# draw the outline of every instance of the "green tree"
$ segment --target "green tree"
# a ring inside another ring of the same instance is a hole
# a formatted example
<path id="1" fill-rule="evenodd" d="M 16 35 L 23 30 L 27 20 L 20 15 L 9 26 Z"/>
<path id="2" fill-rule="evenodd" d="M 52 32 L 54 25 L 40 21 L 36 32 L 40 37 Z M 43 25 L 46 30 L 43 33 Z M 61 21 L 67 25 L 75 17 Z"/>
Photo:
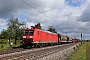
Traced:
<path id="1" fill-rule="evenodd" d="M 36 26 L 35 24 L 35 28 L 41 29 L 41 24 L 39 23 L 38 22 Z"/>
<path id="2" fill-rule="evenodd" d="M 52 33 L 57 33 L 56 29 L 52 27 L 49 27 L 47 31 L 54 32 Z"/>
<path id="3" fill-rule="evenodd" d="M 7 26 L 9 27 L 7 28 L 8 30 L 7 29 L 8 33 L 8 38 L 14 38 L 15 39 L 15 43 L 16 45 L 16 41 L 19 37 L 20 40 L 20 36 L 21 37 L 24 30 L 24 27 L 22 27 L 26 24 L 24 22 L 20 23 L 18 19 L 19 18 L 13 18 L 9 19 Z"/>
<path id="4" fill-rule="evenodd" d="M 8 30 L 3 29 L 3 31 L 1 31 L 0 38 L 7 38 L 7 34 L 8 36 L 7 31 Z"/>

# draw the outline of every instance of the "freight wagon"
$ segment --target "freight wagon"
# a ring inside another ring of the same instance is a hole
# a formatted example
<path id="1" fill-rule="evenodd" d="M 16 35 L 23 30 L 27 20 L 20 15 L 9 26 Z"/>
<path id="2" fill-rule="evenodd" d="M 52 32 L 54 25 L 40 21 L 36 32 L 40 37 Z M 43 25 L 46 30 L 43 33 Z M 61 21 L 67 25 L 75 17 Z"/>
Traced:
<path id="1" fill-rule="evenodd" d="M 75 43 L 79 42 L 79 39 L 74 38 L 73 40 L 72 38 L 72 42 Z"/>

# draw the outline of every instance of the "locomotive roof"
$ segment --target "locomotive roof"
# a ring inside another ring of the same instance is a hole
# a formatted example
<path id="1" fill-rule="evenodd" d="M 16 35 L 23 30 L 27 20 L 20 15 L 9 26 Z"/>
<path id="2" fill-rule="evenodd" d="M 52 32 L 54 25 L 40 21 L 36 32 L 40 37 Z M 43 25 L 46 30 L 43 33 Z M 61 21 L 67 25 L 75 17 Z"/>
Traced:
<path id="1" fill-rule="evenodd" d="M 48 31 L 43 30 L 35 28 L 25 28 L 25 30 L 35 29 L 45 32 L 53 34 L 58 34 L 56 33 L 55 33 Z"/>
<path id="2" fill-rule="evenodd" d="M 56 34 L 58 33 L 49 32 L 51 31 L 47 31 L 41 30 L 48 33 Z"/>

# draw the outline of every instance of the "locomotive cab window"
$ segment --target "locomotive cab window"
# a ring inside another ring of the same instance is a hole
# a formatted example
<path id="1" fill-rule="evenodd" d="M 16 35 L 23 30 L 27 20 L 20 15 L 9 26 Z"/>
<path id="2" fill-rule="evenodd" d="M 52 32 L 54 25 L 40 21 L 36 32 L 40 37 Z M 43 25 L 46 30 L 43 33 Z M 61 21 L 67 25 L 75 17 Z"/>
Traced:
<path id="1" fill-rule="evenodd" d="M 34 30 L 25 30 L 25 32 L 23 33 L 28 34 L 33 34 L 34 32 Z"/>

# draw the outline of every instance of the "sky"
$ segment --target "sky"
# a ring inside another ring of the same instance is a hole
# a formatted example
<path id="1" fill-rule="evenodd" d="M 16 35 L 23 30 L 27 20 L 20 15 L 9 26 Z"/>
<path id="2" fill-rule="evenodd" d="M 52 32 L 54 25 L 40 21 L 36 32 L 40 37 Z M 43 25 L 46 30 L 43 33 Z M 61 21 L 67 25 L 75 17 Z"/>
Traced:
<path id="1" fill-rule="evenodd" d="M 90 0 L 0 0 L 0 31 L 1 33 L 2 29 L 6 29 L 7 28 L 6 24 L 7 26 L 7 22 L 11 17 L 18 18 L 19 18 L 19 21 L 22 22 L 26 22 L 26 25 L 29 29 L 29 27 L 34 25 L 38 23 L 41 23 L 42 29 L 47 30 L 49 26 L 53 26 L 56 30 L 57 32 L 58 30 L 58 33 L 66 35 L 67 32 L 67 35 L 75 38 L 75 37 L 80 39 L 80 35 L 82 31 L 83 39 L 90 39 L 90 16 L 89 18 L 90 14 Z"/>

